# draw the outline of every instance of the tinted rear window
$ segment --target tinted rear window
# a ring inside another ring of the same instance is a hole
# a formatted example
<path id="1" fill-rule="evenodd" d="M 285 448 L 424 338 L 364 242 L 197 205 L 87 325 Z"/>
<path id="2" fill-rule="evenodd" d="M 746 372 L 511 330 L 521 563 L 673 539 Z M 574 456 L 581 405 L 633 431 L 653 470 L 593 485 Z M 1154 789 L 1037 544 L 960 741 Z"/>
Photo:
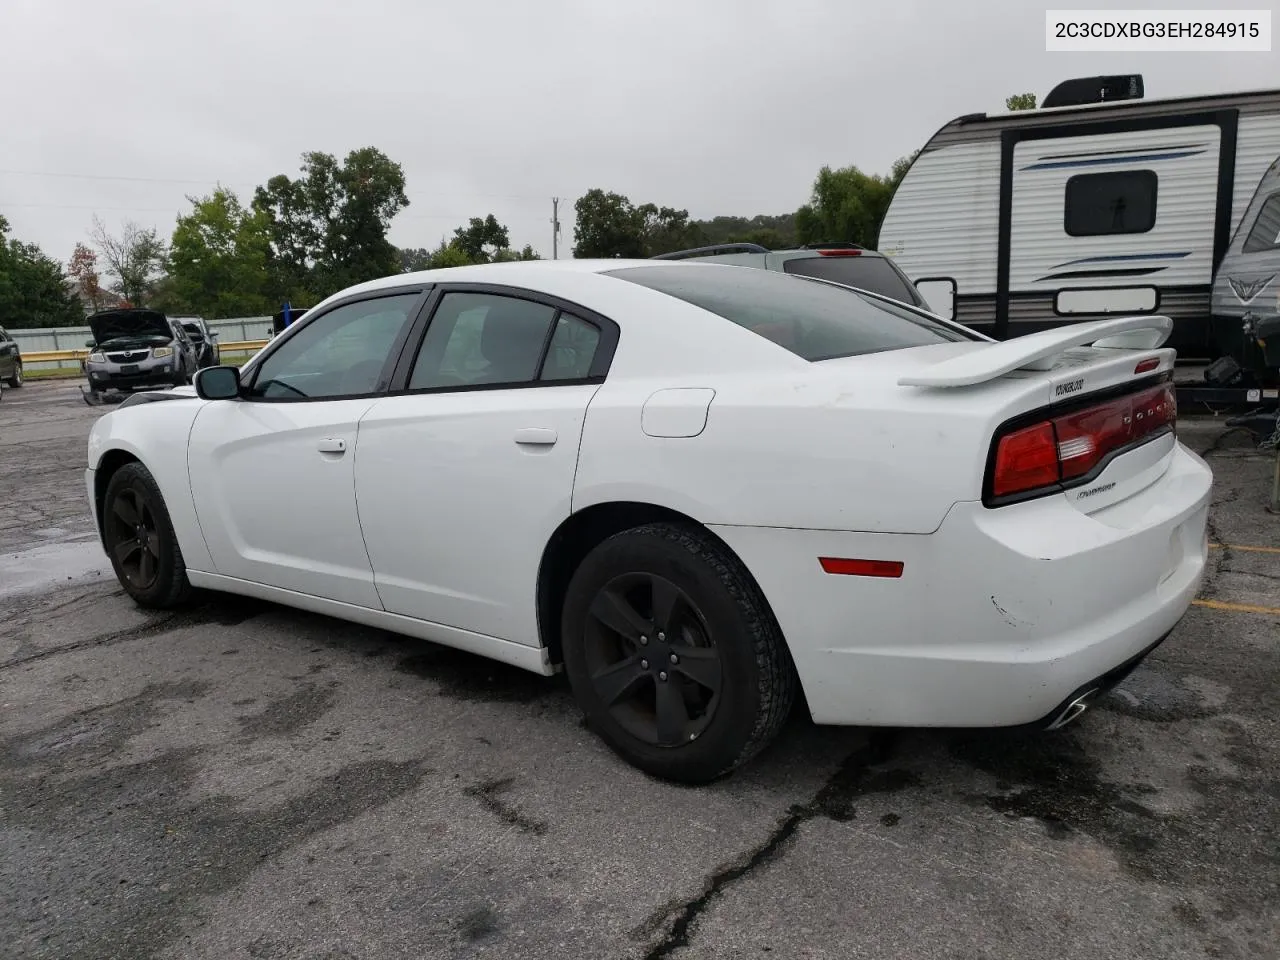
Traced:
<path id="1" fill-rule="evenodd" d="M 931 318 L 852 290 L 757 268 L 685 264 L 625 268 L 608 272 L 611 276 L 633 282 L 703 308 L 771 340 L 806 360 L 815 361 L 976 338 Z"/>
<path id="2" fill-rule="evenodd" d="M 911 289 L 889 262 L 881 257 L 843 256 L 818 256 L 791 259 L 784 262 L 783 268 L 786 273 L 812 277 L 857 287 L 913 305 L 920 305 L 918 300 Z"/>

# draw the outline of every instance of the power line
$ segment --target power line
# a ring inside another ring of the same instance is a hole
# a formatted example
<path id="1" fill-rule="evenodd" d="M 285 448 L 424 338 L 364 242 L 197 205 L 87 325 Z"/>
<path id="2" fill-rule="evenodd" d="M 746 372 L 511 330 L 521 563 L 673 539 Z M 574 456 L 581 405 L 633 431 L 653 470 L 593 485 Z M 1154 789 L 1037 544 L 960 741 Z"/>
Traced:
<path id="1" fill-rule="evenodd" d="M 246 181 L 228 181 L 217 178 L 203 179 L 189 179 L 61 172 L 0 169 L 0 175 L 42 177 L 66 179 L 95 180 L 142 183 L 157 183 L 204 186 L 220 185 L 230 187 L 254 187 L 260 185 Z M 449 196 L 482 199 L 533 200 L 543 200 L 541 195 L 518 195 L 482 193 L 466 194 L 448 190 Z M 410 196 L 428 194 L 428 190 L 410 190 L 405 192 Z"/>
<path id="2" fill-rule="evenodd" d="M 32 202 L 11 202 L 0 200 L 0 208 L 24 208 L 80 210 L 143 213 L 168 213 L 175 214 L 179 212 L 175 207 L 154 207 L 108 206 L 89 204 L 63 204 Z M 470 219 L 471 214 L 424 214 L 403 212 L 397 214 L 395 219 L 418 220 L 424 219 L 443 220 L 464 223 Z M 504 216 L 503 221 L 542 222 L 543 218 L 535 215 Z"/>

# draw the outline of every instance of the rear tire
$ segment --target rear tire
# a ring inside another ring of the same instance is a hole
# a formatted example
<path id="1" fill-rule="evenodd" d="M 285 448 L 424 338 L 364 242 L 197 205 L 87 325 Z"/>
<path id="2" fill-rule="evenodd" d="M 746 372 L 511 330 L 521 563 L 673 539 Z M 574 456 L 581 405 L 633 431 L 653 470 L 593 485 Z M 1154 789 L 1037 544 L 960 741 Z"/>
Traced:
<path id="1" fill-rule="evenodd" d="M 16 389 L 22 387 L 24 383 L 23 372 L 23 367 L 21 362 L 16 362 L 13 375 L 8 380 L 8 385 Z"/>
<path id="2" fill-rule="evenodd" d="M 773 740 L 787 718 L 796 698 L 797 678 L 785 641 L 763 596 L 744 566 L 724 545 L 696 525 L 657 523 L 621 532 L 602 542 L 585 558 L 572 578 L 564 600 L 562 640 L 565 667 L 573 692 L 592 729 L 625 761 L 657 777 L 682 783 L 706 783 L 723 776 L 755 756 Z"/>
<path id="3" fill-rule="evenodd" d="M 123 466 L 111 476 L 103 499 L 102 516 L 102 540 L 122 588 L 141 606 L 156 609 L 169 609 L 182 605 L 192 593 L 181 551 L 162 495 L 150 471 L 140 463 L 134 462 Z"/>

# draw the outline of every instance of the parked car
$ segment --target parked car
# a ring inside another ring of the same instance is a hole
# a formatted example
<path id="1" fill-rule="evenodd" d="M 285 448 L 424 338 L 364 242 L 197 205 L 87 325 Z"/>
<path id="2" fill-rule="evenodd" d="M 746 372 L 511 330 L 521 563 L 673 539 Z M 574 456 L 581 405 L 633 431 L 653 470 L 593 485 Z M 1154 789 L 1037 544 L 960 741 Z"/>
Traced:
<path id="1" fill-rule="evenodd" d="M 94 338 L 86 344 L 91 350 L 84 365 L 90 393 L 95 395 L 108 390 L 131 391 L 139 387 L 172 386 L 187 384 L 197 369 L 196 351 L 181 324 L 158 311 L 144 308 L 127 308 L 102 311 L 86 319 Z"/>
<path id="2" fill-rule="evenodd" d="M 394 276 L 347 289 L 310 310 L 245 364 L 199 370 L 191 387 L 130 397 L 92 426 L 84 481 L 103 546 L 125 591 L 143 607 L 174 608 L 196 587 L 249 595 L 441 643 L 547 675 L 563 669 L 591 727 L 627 761 L 662 778 L 705 783 L 746 761 L 774 738 L 800 692 L 816 723 L 867 726 L 1058 728 L 1076 718 L 1162 641 L 1189 608 L 1206 568 L 1210 467 L 1178 441 L 1167 317 L 1111 318 L 1001 342 L 877 294 L 766 270 L 699 263 L 575 260 L 481 265 Z"/>
<path id="3" fill-rule="evenodd" d="M 10 387 L 19 388 L 23 385 L 23 362 L 19 346 L 12 336 L 0 327 L 0 379 L 7 383 Z"/>
<path id="4" fill-rule="evenodd" d="M 220 348 L 218 342 L 218 335 L 202 317 L 179 317 L 175 319 L 179 322 L 195 348 L 197 370 L 218 365 L 220 361 Z"/>
<path id="5" fill-rule="evenodd" d="M 932 309 L 911 281 L 891 259 L 878 252 L 850 243 L 818 244 L 783 250 L 772 250 L 755 243 L 731 243 L 688 249 L 660 255 L 651 259 L 660 260 L 690 260 L 760 268 L 835 282 L 865 290 L 926 310 Z"/>

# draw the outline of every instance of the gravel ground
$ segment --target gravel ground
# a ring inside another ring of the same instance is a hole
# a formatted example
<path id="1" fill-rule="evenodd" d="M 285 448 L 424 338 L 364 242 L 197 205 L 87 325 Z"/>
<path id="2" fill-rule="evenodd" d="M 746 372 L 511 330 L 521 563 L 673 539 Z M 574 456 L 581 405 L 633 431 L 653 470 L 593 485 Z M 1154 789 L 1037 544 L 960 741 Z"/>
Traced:
<path id="1" fill-rule="evenodd" d="M 683 789 L 655 782 L 620 764 L 582 726 L 564 685 L 442 648 L 262 603 L 215 597 L 175 616 L 138 611 L 118 589 L 92 536 L 81 487 L 85 434 L 97 415 L 65 381 L 6 391 L 0 410 L 0 883 L 0 956 L 31 958 L 380 958 L 384 957 L 681 958 L 1145 958 L 1280 957 L 1280 693 L 1280 518 L 1265 512 L 1272 462 L 1214 421 L 1186 422 L 1183 439 L 1209 457 L 1217 475 L 1213 567 L 1199 604 L 1149 661 L 1076 728 L 1041 736 L 820 729 L 797 715 L 778 744 L 745 770 L 712 788 Z"/>

